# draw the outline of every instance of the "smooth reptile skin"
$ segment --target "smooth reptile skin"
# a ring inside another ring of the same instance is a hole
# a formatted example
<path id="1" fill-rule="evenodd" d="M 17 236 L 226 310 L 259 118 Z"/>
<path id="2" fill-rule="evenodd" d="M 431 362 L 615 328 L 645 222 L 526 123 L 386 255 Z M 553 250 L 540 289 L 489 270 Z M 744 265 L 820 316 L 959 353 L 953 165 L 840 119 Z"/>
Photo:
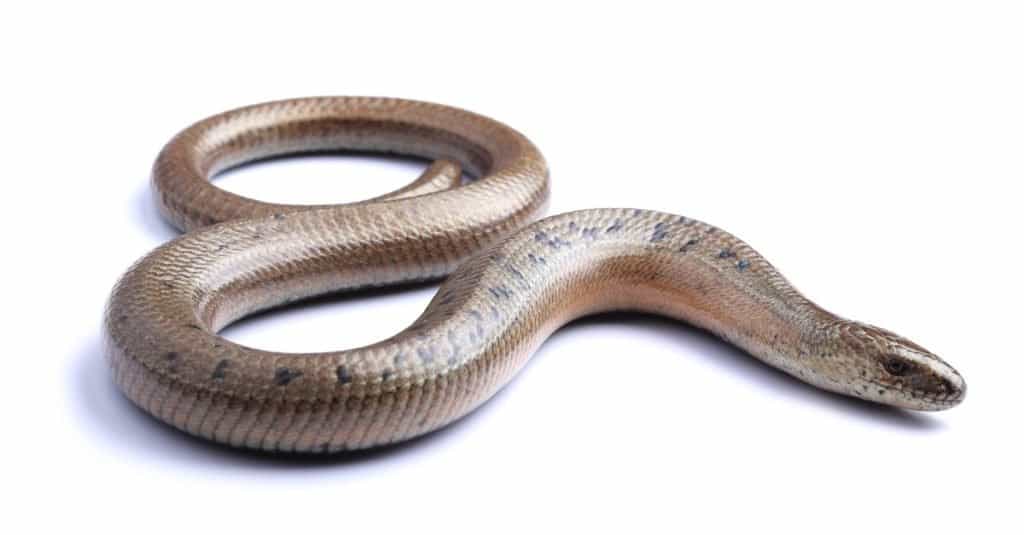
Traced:
<path id="1" fill-rule="evenodd" d="M 553 216 L 522 228 L 542 210 L 548 194 L 547 167 L 539 151 L 521 134 L 489 118 L 445 106 L 393 99 L 335 97 L 291 100 L 246 107 L 206 119 L 181 132 L 164 149 L 154 165 L 153 182 L 159 207 L 168 220 L 189 232 L 140 259 L 118 282 L 109 300 L 104 323 L 106 354 L 116 382 L 130 399 L 152 415 L 188 433 L 233 446 L 277 451 L 334 452 L 402 441 L 432 431 L 470 412 L 508 382 L 549 334 L 567 322 L 584 315 L 611 310 L 639 310 L 676 318 L 713 332 L 765 362 L 817 387 L 881 403 L 918 410 L 939 410 L 959 403 L 966 385 L 955 370 L 927 350 L 888 331 L 837 317 L 804 298 L 758 252 L 727 232 L 683 216 L 633 209 L 594 209 Z M 326 292 L 442 277 L 452 272 L 420 318 L 396 336 L 363 348 L 315 354 L 278 353 L 245 347 L 217 336 L 218 329 L 252 312 Z M 228 167 L 279 154 L 338 149 L 410 154 L 437 162 L 409 187 L 367 202 L 326 207 L 274 205 L 246 199 L 214 187 L 208 179 Z M 624 365 L 623 380 L 639 380 L 638 366 Z M 462 168 L 476 180 L 461 185 Z"/>

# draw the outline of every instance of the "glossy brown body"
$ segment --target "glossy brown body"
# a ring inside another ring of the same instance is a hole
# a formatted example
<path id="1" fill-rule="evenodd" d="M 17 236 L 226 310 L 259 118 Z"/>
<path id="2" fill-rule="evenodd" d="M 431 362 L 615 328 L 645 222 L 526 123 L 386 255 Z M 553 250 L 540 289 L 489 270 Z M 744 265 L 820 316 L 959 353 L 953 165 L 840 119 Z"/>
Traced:
<path id="1" fill-rule="evenodd" d="M 959 402 L 966 388 L 956 371 L 922 348 L 886 331 L 838 318 L 803 297 L 756 251 L 722 230 L 682 216 L 631 209 L 596 209 L 554 216 L 521 229 L 543 209 L 548 193 L 547 167 L 540 153 L 524 136 L 493 120 L 454 108 L 405 100 L 333 97 L 275 102 L 236 110 L 199 122 L 172 139 L 155 163 L 153 180 L 161 212 L 174 224 L 190 232 L 145 256 L 122 277 L 111 296 L 105 320 L 107 353 L 117 385 L 144 410 L 186 432 L 231 445 L 276 451 L 331 452 L 396 442 L 434 430 L 466 414 L 508 382 L 551 331 L 579 316 L 605 310 L 640 310 L 667 315 L 706 328 L 770 364 L 821 388 L 912 409 L 941 409 Z M 316 354 L 279 353 L 244 347 L 215 335 L 220 328 L 247 314 L 305 297 L 341 290 L 442 277 L 455 271 L 414 325 L 388 339 L 363 348 Z M 437 161 L 416 183 L 391 194 L 363 203 L 315 208 L 259 203 L 216 188 L 207 179 L 227 167 L 278 154 L 339 149 L 409 154 Z M 477 179 L 460 186 L 460 167 Z"/>

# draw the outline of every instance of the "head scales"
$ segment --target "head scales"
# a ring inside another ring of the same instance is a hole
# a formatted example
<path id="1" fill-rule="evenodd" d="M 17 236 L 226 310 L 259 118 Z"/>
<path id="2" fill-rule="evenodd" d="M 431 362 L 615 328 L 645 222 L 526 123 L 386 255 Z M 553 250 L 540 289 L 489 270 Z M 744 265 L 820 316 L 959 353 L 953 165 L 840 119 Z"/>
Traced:
<path id="1" fill-rule="evenodd" d="M 846 393 L 869 400 L 899 407 L 917 410 L 943 410 L 958 404 L 965 396 L 966 384 L 958 372 L 936 355 L 909 340 L 882 328 L 847 320 L 841 320 L 828 329 L 830 341 L 838 355 L 843 357 L 845 375 L 853 378 L 847 381 L 849 389 Z"/>

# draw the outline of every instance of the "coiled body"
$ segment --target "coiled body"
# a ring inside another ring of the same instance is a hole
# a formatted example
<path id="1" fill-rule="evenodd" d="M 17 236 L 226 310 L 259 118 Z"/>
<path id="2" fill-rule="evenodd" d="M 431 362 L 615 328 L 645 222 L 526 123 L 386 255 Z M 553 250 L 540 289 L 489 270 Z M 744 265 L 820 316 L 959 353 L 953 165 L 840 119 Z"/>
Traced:
<path id="1" fill-rule="evenodd" d="M 942 409 L 960 401 L 965 387 L 957 372 L 926 350 L 886 331 L 838 318 L 801 296 L 767 261 L 740 240 L 715 227 L 676 215 L 630 209 L 589 210 L 546 218 L 513 234 L 543 209 L 548 192 L 547 170 L 541 154 L 525 137 L 495 121 L 454 108 L 400 100 L 338 97 L 275 102 L 232 111 L 195 124 L 171 141 L 155 163 L 153 179 L 161 212 L 181 229 L 196 229 L 148 254 L 125 274 L 112 292 L 105 319 L 106 351 L 116 382 L 131 400 L 156 417 L 186 432 L 235 446 L 277 451 L 330 452 L 392 443 L 428 432 L 465 415 L 508 382 L 550 332 L 576 317 L 605 310 L 639 310 L 667 315 L 706 328 L 763 360 L 817 386 L 861 398 L 916 409 Z M 249 313 L 325 292 L 441 277 L 453 272 L 420 318 L 401 333 L 368 347 L 318 354 L 277 353 L 245 347 L 216 336 L 218 329 Z M 438 161 L 417 182 L 392 194 L 363 203 L 315 208 L 258 203 L 215 188 L 206 180 L 226 167 L 277 154 L 338 149 L 404 153 Z M 460 186 L 459 167 L 477 179 Z"/>

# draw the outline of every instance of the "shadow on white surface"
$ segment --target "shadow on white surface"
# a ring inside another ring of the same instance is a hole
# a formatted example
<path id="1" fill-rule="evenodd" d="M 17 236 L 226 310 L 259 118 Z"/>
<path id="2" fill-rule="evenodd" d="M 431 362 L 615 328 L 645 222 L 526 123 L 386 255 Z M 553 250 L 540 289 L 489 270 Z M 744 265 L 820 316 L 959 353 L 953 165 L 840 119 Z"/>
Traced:
<path id="1" fill-rule="evenodd" d="M 143 229 L 147 235 L 162 243 L 178 237 L 181 233 L 169 223 L 162 218 L 157 207 L 149 181 L 148 180 L 137 190 L 135 205 L 139 227 Z"/>
<path id="2" fill-rule="evenodd" d="M 946 426 L 942 421 L 922 413 L 904 410 L 830 392 L 809 385 L 751 356 L 742 350 L 721 340 L 710 333 L 681 322 L 659 316 L 629 312 L 613 312 L 587 317 L 573 322 L 556 332 L 554 336 L 565 335 L 581 329 L 603 328 L 609 326 L 628 326 L 630 330 L 644 330 L 653 331 L 668 342 L 685 346 L 690 353 L 696 353 L 709 360 L 724 373 L 739 377 L 751 384 L 752 388 L 770 391 L 770 395 L 792 398 L 803 403 L 823 405 L 838 412 L 843 417 L 866 419 L 879 424 L 913 432 L 939 431 Z"/>

